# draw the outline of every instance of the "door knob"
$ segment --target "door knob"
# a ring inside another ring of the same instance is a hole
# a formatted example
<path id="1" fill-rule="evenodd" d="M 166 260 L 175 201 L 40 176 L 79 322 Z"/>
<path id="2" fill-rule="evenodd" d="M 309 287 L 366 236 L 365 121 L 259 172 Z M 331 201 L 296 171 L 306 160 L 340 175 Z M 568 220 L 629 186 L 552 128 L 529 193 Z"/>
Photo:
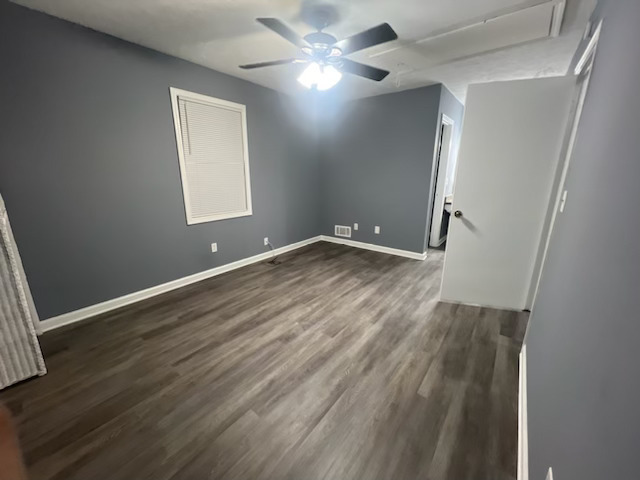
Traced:
<path id="1" fill-rule="evenodd" d="M 457 209 L 454 213 L 454 216 L 457 218 L 461 218 L 463 215 L 462 211 L 458 210 Z"/>

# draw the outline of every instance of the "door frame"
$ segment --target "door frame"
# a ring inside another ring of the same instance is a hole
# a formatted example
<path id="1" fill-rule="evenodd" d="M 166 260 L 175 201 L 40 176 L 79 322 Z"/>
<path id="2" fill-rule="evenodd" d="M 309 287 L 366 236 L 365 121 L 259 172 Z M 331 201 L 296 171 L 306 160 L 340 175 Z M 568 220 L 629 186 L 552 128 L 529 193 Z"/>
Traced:
<path id="1" fill-rule="evenodd" d="M 455 121 L 450 117 L 442 112 L 436 133 L 436 137 L 432 167 L 431 178 L 430 219 L 427 232 L 427 237 L 426 248 L 431 247 L 431 239 L 434 214 L 436 205 L 435 204 L 437 190 L 440 173 L 441 161 L 442 143 L 444 128 L 448 126 L 451 128 L 451 135 L 449 141 L 449 147 L 447 163 L 451 157 L 455 126 Z M 440 246 L 443 242 L 441 237 L 437 246 Z M 443 196 L 442 208 L 444 208 L 444 194 Z"/>
<path id="2" fill-rule="evenodd" d="M 577 100 L 571 120 L 567 127 L 567 141 L 561 165 L 561 172 L 558 185 L 550 200 L 555 198 L 551 212 L 551 216 L 545 240 L 540 244 L 538 267 L 534 272 L 527 304 L 533 309 L 537 296 L 549 247 L 555 226 L 558 219 L 558 214 L 563 212 L 567 197 L 566 181 L 574 151 L 579 126 L 589 86 L 602 26 L 602 20 L 600 20 L 572 73 L 577 77 L 576 88 Z"/>

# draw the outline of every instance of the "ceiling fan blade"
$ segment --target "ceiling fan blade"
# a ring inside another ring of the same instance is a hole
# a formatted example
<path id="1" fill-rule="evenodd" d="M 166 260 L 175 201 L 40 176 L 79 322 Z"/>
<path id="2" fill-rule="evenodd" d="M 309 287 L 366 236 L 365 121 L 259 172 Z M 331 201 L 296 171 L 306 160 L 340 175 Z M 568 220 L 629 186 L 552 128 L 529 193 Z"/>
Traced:
<path id="1" fill-rule="evenodd" d="M 388 23 L 384 23 L 382 24 L 337 42 L 335 46 L 342 50 L 343 55 L 347 55 L 351 53 L 377 45 L 391 41 L 396 40 L 398 37 L 396 33 Z"/>
<path id="2" fill-rule="evenodd" d="M 391 72 L 360 63 L 347 59 L 342 59 L 342 64 L 339 69 L 343 72 L 361 76 L 376 81 L 381 81 Z"/>
<path id="3" fill-rule="evenodd" d="M 257 18 L 256 20 L 263 25 L 276 33 L 293 44 L 299 47 L 308 46 L 308 43 L 299 35 L 289 27 L 281 21 L 275 18 Z"/>
<path id="4" fill-rule="evenodd" d="M 239 68 L 246 69 L 252 69 L 273 66 L 290 64 L 299 63 L 306 63 L 306 60 L 300 59 L 290 58 L 292 59 L 286 59 L 271 61 L 256 63 L 252 64 L 240 65 Z"/>

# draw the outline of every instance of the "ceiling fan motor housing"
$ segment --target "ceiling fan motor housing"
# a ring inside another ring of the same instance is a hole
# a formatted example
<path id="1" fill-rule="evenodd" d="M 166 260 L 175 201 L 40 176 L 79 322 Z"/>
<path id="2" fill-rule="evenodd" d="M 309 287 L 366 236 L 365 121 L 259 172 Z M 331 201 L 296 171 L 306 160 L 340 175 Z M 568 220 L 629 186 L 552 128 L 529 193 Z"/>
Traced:
<path id="1" fill-rule="evenodd" d="M 305 36 L 304 39 L 310 44 L 314 46 L 318 45 L 325 46 L 330 46 L 336 43 L 337 39 L 331 35 L 323 32 L 314 32 Z"/>
<path id="2" fill-rule="evenodd" d="M 315 32 L 305 36 L 304 39 L 312 47 L 302 47 L 302 52 L 311 57 L 316 61 L 323 62 L 329 57 L 339 57 L 343 52 L 338 48 L 333 46 L 337 41 L 337 39 L 331 35 L 323 32 Z"/>

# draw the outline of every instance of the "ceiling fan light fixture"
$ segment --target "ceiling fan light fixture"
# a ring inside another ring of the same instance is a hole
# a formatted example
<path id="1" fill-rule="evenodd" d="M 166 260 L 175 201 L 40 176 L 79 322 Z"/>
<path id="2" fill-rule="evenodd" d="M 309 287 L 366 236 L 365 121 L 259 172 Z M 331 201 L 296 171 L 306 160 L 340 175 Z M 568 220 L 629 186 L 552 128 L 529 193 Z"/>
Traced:
<path id="1" fill-rule="evenodd" d="M 302 37 L 284 23 L 276 18 L 256 18 L 258 22 L 295 46 L 299 49 L 304 58 L 292 58 L 241 65 L 241 69 L 250 70 L 260 68 L 299 63 L 310 63 L 308 67 L 299 77 L 298 81 L 308 89 L 327 90 L 339 83 L 343 73 L 357 76 L 375 81 L 381 81 L 389 75 L 389 71 L 357 62 L 345 57 L 356 52 L 392 41 L 399 37 L 389 24 L 385 23 L 338 41 L 335 37 L 322 31 L 329 23 L 328 16 L 314 24 L 318 31 L 306 35 Z"/>
<path id="2" fill-rule="evenodd" d="M 336 85 L 342 79 L 342 73 L 333 66 L 331 65 L 324 65 L 322 66 L 316 62 L 313 62 L 307 67 L 299 77 L 298 80 L 302 85 L 309 89 L 310 89 L 314 86 L 320 91 L 324 91 L 329 89 Z"/>
<path id="3" fill-rule="evenodd" d="M 327 65 L 322 68 L 323 72 L 318 82 L 317 88 L 321 91 L 327 90 L 333 87 L 339 83 L 342 77 L 342 73 L 333 66 L 331 65 Z"/>
<path id="4" fill-rule="evenodd" d="M 321 72 L 319 64 L 313 62 L 309 64 L 298 78 L 298 82 L 302 84 L 306 89 L 311 89 L 314 84 L 317 84 L 319 78 L 321 74 Z"/>

